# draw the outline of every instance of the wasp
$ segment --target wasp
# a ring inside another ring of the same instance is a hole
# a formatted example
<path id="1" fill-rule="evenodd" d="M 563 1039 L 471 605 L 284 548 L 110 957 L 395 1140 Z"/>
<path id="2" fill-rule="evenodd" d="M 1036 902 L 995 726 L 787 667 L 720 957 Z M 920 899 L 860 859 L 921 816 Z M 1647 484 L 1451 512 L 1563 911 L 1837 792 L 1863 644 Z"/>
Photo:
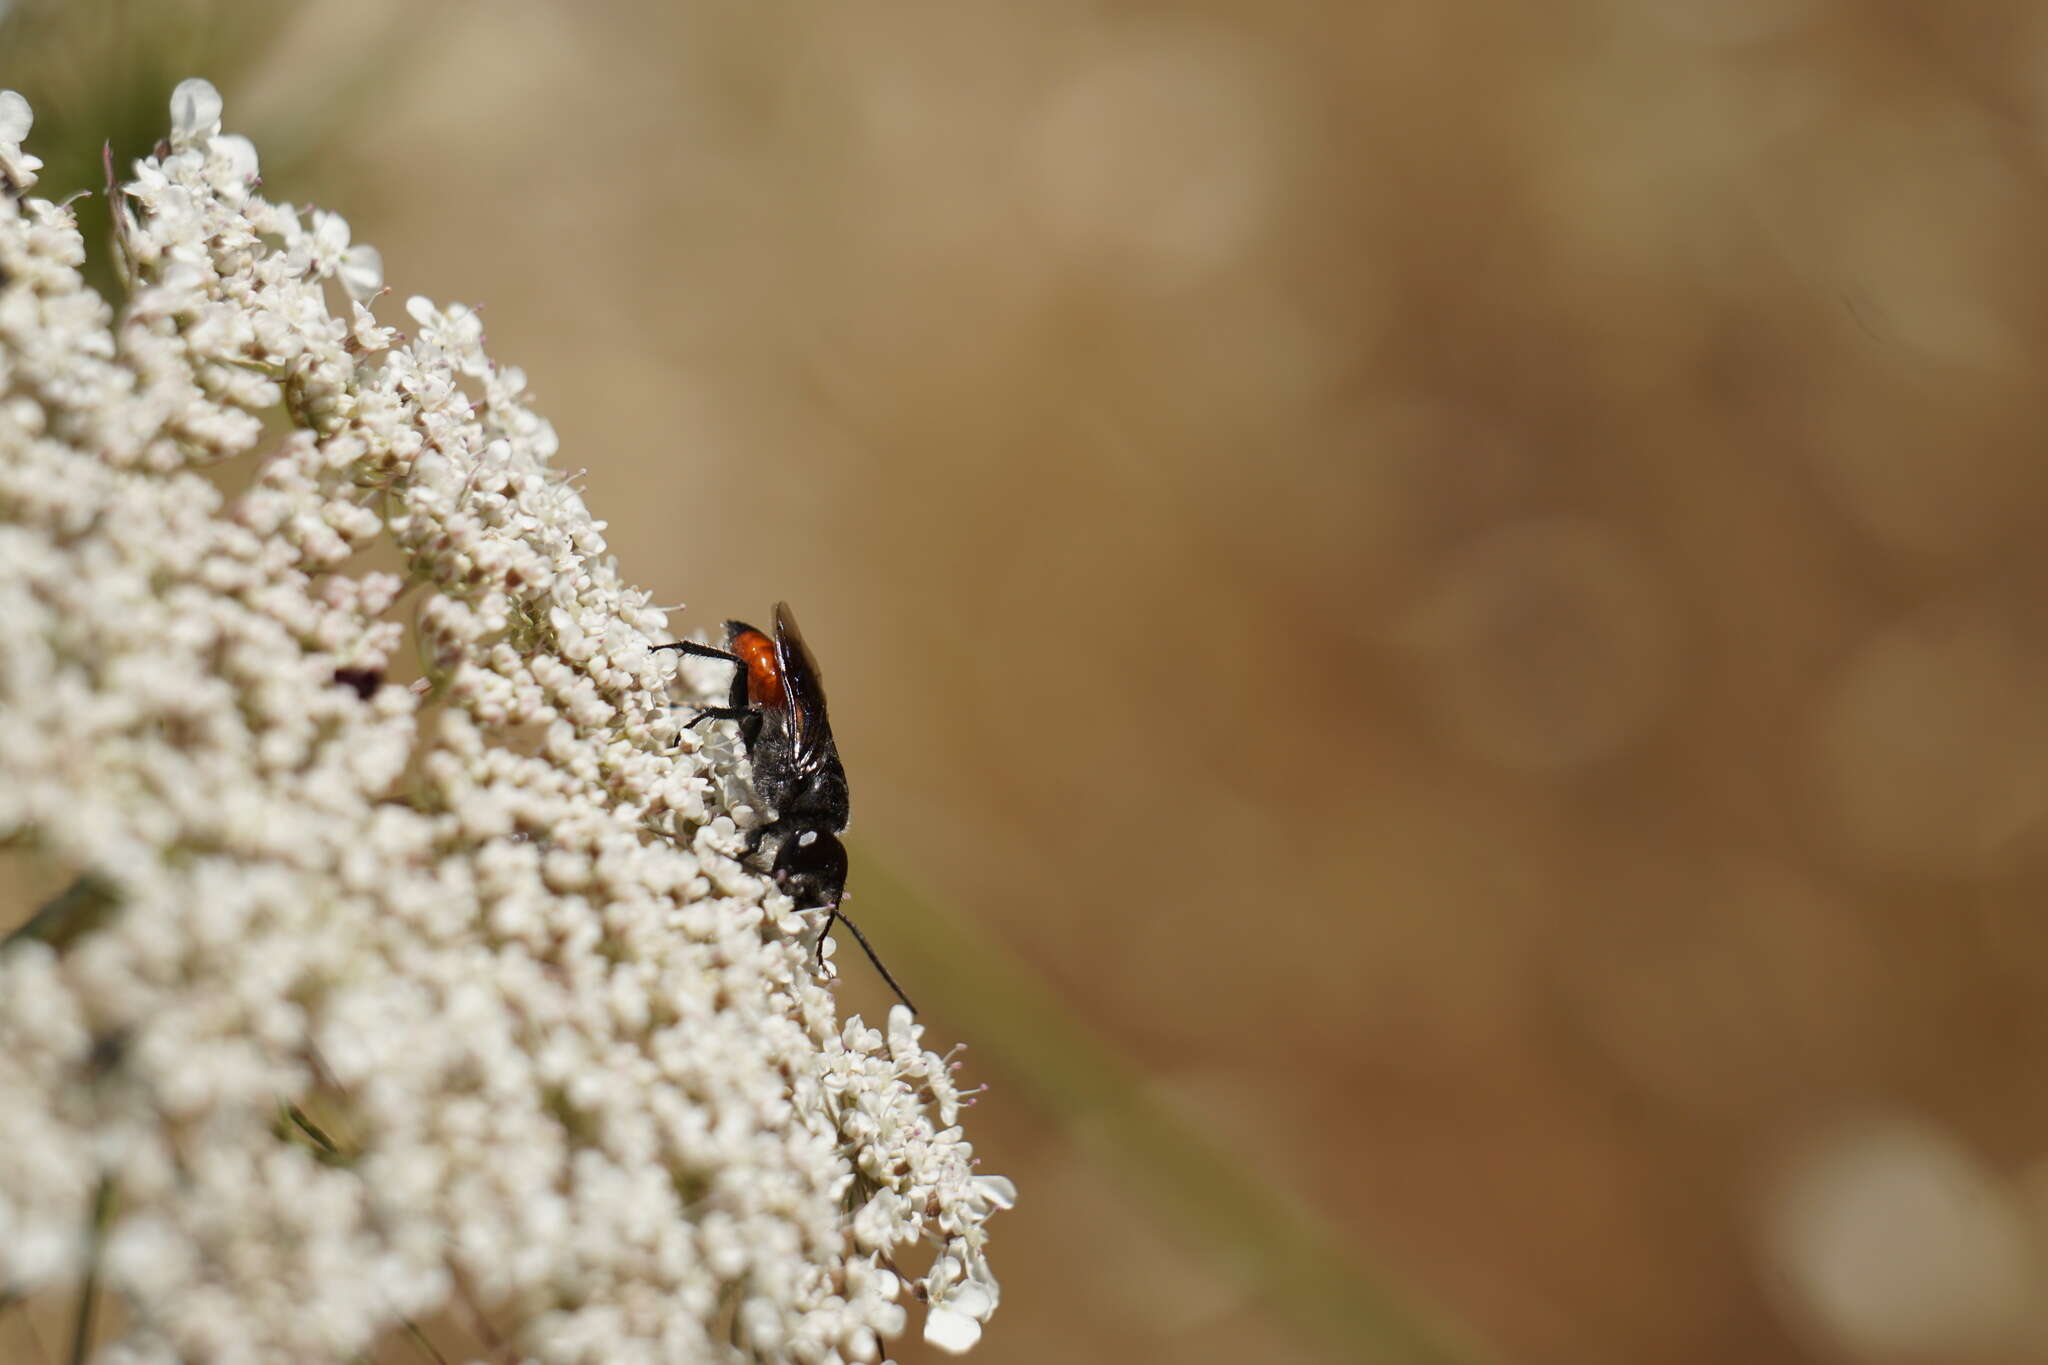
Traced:
<path id="1" fill-rule="evenodd" d="M 829 911 L 816 948 L 822 970 L 824 944 L 835 923 L 844 923 L 895 995 L 915 1014 L 915 1007 L 842 907 L 848 862 L 840 837 L 850 820 L 849 789 L 828 718 L 821 673 L 785 602 L 774 608 L 774 637 L 741 621 L 726 621 L 726 649 L 681 640 L 654 647 L 733 664 L 735 670 L 727 705 L 701 708 L 685 728 L 713 720 L 735 721 L 752 766 L 755 789 L 772 817 L 748 832 L 743 857 L 754 858 L 768 839 L 778 840 L 768 872 L 799 908 Z"/>

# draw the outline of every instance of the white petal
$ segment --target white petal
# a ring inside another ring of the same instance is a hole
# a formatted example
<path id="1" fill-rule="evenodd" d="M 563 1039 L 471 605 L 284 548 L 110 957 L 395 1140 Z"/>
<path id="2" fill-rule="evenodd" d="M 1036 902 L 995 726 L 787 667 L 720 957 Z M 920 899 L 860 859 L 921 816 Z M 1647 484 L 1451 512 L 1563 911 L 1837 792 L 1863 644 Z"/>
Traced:
<path id="1" fill-rule="evenodd" d="M 352 298 L 359 302 L 366 302 L 375 297 L 383 288 L 383 271 L 381 255 L 375 247 L 367 244 L 360 244 L 349 249 L 342 261 L 337 273 L 338 278 Z"/>
<path id="2" fill-rule="evenodd" d="M 26 98 L 12 89 L 0 89 L 0 143 L 18 144 L 26 138 L 33 124 L 33 112 Z"/>
<path id="3" fill-rule="evenodd" d="M 174 89 L 171 102 L 172 140 L 176 146 L 212 136 L 219 131 L 223 102 L 216 88 L 204 78 L 187 78 Z"/>
<path id="4" fill-rule="evenodd" d="M 211 152 L 225 161 L 230 182 L 248 183 L 259 175 L 259 158 L 254 143 L 242 135 L 223 135 L 213 139 L 210 148 Z"/>
<path id="5" fill-rule="evenodd" d="M 347 221 L 341 214 L 316 211 L 314 215 L 314 236 L 316 244 L 323 252 L 338 254 L 346 250 L 350 242 L 351 230 Z"/>
<path id="6" fill-rule="evenodd" d="M 978 1322 L 984 1321 L 993 1314 L 996 1306 L 996 1299 L 984 1286 L 969 1282 L 961 1285 L 949 1295 L 944 1311 L 954 1312 L 970 1317 Z"/>
<path id="7" fill-rule="evenodd" d="M 982 1333 L 981 1323 L 972 1317 L 948 1308 L 935 1307 L 927 1315 L 924 1328 L 925 1341 L 938 1348 L 952 1354 L 964 1353 L 977 1344 Z"/>

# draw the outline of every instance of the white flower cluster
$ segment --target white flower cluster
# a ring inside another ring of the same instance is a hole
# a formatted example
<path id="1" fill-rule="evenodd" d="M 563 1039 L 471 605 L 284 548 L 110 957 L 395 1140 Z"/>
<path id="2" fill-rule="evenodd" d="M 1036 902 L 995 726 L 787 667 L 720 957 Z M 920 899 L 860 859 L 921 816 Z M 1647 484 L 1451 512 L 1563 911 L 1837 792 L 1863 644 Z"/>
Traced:
<path id="1" fill-rule="evenodd" d="M 123 1305 L 104 1358 L 123 1361 L 339 1359 L 444 1313 L 543 1361 L 871 1360 L 906 1323 L 898 1250 L 928 1242 L 926 1337 L 949 1350 L 973 1345 L 998 1296 L 984 1256 L 986 1218 L 1014 1197 L 1008 1181 L 974 1174 L 951 1071 L 900 1007 L 883 1030 L 839 1021 L 808 960 L 815 923 L 738 862 L 725 775 L 677 729 L 661 613 L 619 578 L 597 523 L 549 460 L 555 436 L 524 403 L 522 374 L 485 359 L 476 314 L 412 299 L 410 340 L 374 318 L 382 266 L 339 216 L 265 202 L 248 140 L 220 134 L 218 94 L 190 80 L 173 97 L 173 136 L 116 194 L 117 242 L 128 302 L 115 313 L 79 277 L 85 249 L 68 209 L 35 198 L 27 102 L 0 91 L 0 841 L 79 877 L 68 899 L 99 907 L 90 923 L 32 925 L 0 947 L 0 1300 L 97 1281 Z M 379 683 L 408 626 L 427 675 L 413 688 Z M 359 552 L 396 541 L 404 577 L 362 570 Z M 254 466 L 243 486 L 199 472 L 231 458 Z"/>

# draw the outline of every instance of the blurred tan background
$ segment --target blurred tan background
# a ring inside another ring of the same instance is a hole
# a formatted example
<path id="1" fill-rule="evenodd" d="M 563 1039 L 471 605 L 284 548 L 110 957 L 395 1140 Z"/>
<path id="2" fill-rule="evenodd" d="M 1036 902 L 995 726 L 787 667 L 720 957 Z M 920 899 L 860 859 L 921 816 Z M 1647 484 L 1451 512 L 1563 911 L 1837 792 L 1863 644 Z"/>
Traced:
<path id="1" fill-rule="evenodd" d="M 985 1162 L 1022 1190 L 993 1247 L 1006 1298 L 977 1360 L 1314 1362 L 1368 1358 L 1377 1328 L 1315 1304 L 1378 1286 L 1508 1362 L 2047 1360 L 2048 891 L 2048 8 L 2019 3 L 1642 0 L 1638 3 L 820 3 L 58 6 L 19 3 L 0 23 L 0 82 L 31 94 L 52 191 L 86 186 L 101 135 L 153 139 L 171 81 L 204 73 L 263 152 L 269 193 L 336 209 L 382 250 L 393 289 L 483 305 L 494 357 L 524 366 L 627 570 L 702 631 L 789 598 L 824 664 L 856 799 L 855 913 L 988 1095 L 970 1116 Z M 848 944 L 842 995 L 872 1017 L 887 997 Z M 1246 1185 L 1227 1191 L 1189 1153 L 1207 1147 Z M 1136 1088 L 1152 1122 L 1100 1097 Z M 1231 1205 L 1268 1231 L 1233 1242 Z"/>

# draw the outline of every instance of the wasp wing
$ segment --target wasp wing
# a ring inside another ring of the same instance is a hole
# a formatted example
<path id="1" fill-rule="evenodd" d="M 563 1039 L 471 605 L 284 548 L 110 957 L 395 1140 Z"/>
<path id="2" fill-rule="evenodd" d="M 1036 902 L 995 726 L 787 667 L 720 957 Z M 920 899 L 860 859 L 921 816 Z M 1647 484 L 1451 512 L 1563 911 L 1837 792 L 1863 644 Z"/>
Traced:
<path id="1" fill-rule="evenodd" d="M 836 760 L 827 712 L 821 673 L 803 638 L 787 603 L 777 603 L 775 609 L 775 641 L 780 678 L 786 704 L 794 761 L 799 769 L 813 772 Z"/>

